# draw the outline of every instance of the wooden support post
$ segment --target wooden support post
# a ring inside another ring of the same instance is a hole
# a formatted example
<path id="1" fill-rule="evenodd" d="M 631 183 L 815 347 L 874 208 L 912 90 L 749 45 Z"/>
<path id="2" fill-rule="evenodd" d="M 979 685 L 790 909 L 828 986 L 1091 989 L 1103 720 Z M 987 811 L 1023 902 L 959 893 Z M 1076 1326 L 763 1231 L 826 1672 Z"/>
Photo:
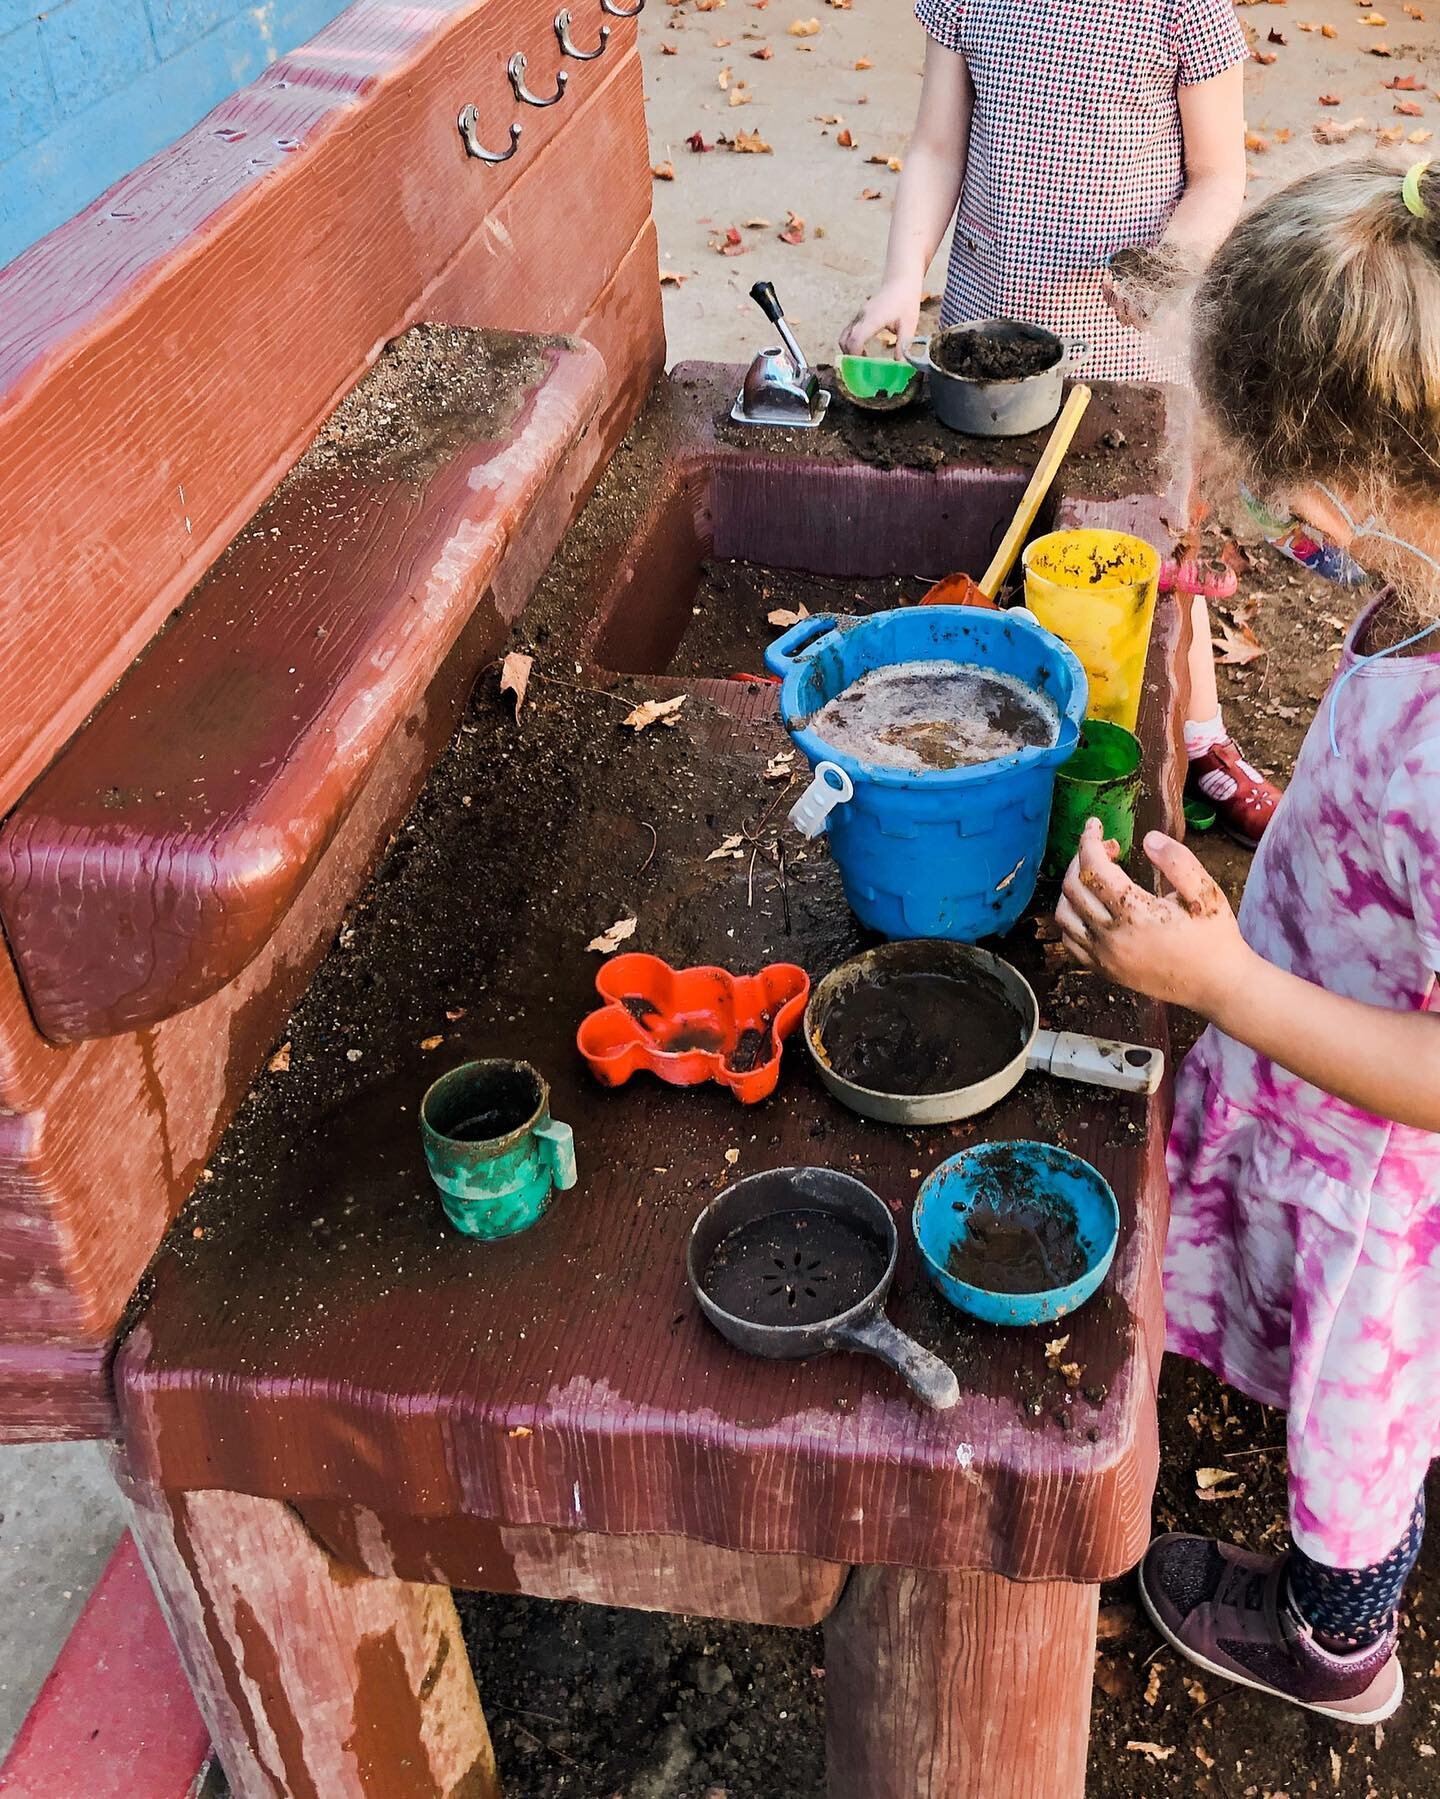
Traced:
<path id="1" fill-rule="evenodd" d="M 1080 1799 L 1084 1792 L 1099 1587 L 1065 1582 L 1016 1582 L 991 1574 L 946 1575 L 889 1567 L 857 1567 L 839 1605 L 825 1624 L 828 1784 L 830 1799 Z"/>
<path id="2" fill-rule="evenodd" d="M 500 1799 L 494 1757 L 449 1589 L 355 1572 L 326 1554 L 284 1504 L 219 1490 L 169 1494 L 129 1477 L 124 1482 L 134 1509 L 134 1532 L 235 1799 Z"/>

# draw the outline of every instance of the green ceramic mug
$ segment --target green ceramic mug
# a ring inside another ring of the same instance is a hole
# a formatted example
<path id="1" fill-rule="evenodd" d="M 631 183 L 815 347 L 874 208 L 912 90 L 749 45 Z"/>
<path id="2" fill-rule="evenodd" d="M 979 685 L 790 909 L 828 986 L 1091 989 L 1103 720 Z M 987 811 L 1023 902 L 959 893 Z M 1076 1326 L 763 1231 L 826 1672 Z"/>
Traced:
<path id="1" fill-rule="evenodd" d="M 550 1118 L 548 1085 L 528 1062 L 495 1059 L 465 1063 L 438 1079 L 427 1091 L 421 1105 L 421 1131 L 427 1163 L 451 1224 L 464 1234 L 490 1240 L 508 1237 L 533 1225 L 545 1212 L 553 1189 L 569 1190 L 577 1181 L 572 1127 Z"/>

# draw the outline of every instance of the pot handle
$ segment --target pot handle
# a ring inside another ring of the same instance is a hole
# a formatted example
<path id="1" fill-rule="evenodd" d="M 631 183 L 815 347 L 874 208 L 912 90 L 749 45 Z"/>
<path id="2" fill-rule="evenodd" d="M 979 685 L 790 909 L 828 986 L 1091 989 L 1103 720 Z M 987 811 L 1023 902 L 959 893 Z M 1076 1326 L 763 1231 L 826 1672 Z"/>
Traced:
<path id="1" fill-rule="evenodd" d="M 1062 1078 L 1129 1093 L 1150 1094 L 1157 1089 L 1166 1067 L 1163 1050 L 1082 1034 L 1041 1029 L 1036 1032 L 1028 1055 L 1028 1066 Z"/>
<path id="2" fill-rule="evenodd" d="M 1065 352 L 1058 366 L 1059 371 L 1063 373 L 1090 355 L 1092 346 L 1088 340 L 1081 338 L 1065 339 Z"/>
<path id="3" fill-rule="evenodd" d="M 933 373 L 934 368 L 929 355 L 929 346 L 931 339 L 929 333 L 912 337 L 905 346 L 904 354 L 907 361 L 920 370 Z"/>
<path id="4" fill-rule="evenodd" d="M 896 1328 L 881 1311 L 866 1322 L 847 1326 L 836 1333 L 835 1341 L 844 1347 L 876 1356 L 899 1374 L 927 1406 L 938 1411 L 952 1408 L 959 1401 L 960 1389 L 956 1375 L 946 1364 Z"/>
<path id="5" fill-rule="evenodd" d="M 838 623 L 837 615 L 817 614 L 799 621 L 770 643 L 763 658 L 768 672 L 783 678 L 791 674 L 816 646 Z"/>

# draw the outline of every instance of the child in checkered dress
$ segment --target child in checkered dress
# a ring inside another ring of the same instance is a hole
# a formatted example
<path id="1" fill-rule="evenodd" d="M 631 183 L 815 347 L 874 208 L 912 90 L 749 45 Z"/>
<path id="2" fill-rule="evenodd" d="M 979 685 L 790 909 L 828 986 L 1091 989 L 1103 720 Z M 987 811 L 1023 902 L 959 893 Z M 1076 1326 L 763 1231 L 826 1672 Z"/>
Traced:
<path id="1" fill-rule="evenodd" d="M 1230 0 L 917 0 L 916 13 L 929 35 L 919 113 L 896 198 L 882 284 L 845 332 L 841 347 L 855 354 L 885 328 L 905 343 L 915 333 L 926 271 L 953 217 L 955 225 L 940 324 L 997 316 L 1024 319 L 1090 346 L 1075 366 L 1082 378 L 1145 381 L 1186 379 L 1173 328 L 1164 344 L 1143 328 L 1166 297 L 1197 273 L 1239 216 L 1245 182 L 1242 71 L 1248 51 Z M 1273 812 L 1279 792 L 1242 758 L 1221 723 L 1205 597 L 1222 597 L 1189 566 L 1178 571 L 1178 585 L 1196 592 L 1188 743 L 1193 777 L 1233 834 L 1254 845 Z"/>

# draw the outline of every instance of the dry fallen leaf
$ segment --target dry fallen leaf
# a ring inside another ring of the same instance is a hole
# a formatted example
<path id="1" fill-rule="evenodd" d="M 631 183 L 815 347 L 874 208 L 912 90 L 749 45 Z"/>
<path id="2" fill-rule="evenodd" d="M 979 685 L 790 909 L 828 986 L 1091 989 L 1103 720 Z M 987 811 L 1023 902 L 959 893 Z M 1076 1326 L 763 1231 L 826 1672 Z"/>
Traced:
<path id="1" fill-rule="evenodd" d="M 668 159 L 652 166 L 652 175 L 656 180 L 671 181 L 675 180 L 675 169 L 672 161 Z"/>
<path id="2" fill-rule="evenodd" d="M 1058 1369 L 1060 1365 L 1060 1358 L 1070 1339 L 1069 1334 L 1046 1342 L 1044 1349 L 1044 1355 L 1047 1365 L 1052 1369 Z"/>
<path id="3" fill-rule="evenodd" d="M 466 1016 L 467 1008 L 463 1007 L 456 1008 L 446 1008 L 445 1015 L 448 1022 L 456 1022 L 462 1019 Z"/>
<path id="4" fill-rule="evenodd" d="M 1238 1473 L 1234 1469 L 1201 1468 L 1196 1471 L 1197 1497 L 1203 1501 L 1222 1502 L 1244 1497 L 1245 1488 Z"/>
<path id="5" fill-rule="evenodd" d="M 1244 145 L 1247 152 L 1256 153 L 1267 153 L 1271 146 L 1269 140 L 1259 133 L 1252 131 L 1246 131 Z"/>
<path id="6" fill-rule="evenodd" d="M 1387 44 L 1382 42 L 1368 47 L 1367 54 L 1382 58 L 1390 58 L 1394 53 Z"/>
<path id="7" fill-rule="evenodd" d="M 1102 1642 L 1113 1641 L 1130 1633 L 1137 1623 L 1137 1614 L 1133 1606 L 1125 1603 L 1116 1603 L 1100 1607 L 1097 1624 L 1097 1639 Z"/>
<path id="8" fill-rule="evenodd" d="M 291 1043 L 287 1040 L 279 1046 L 267 1063 L 267 1069 L 273 1073 L 289 1072 L 291 1064 Z"/>
<path id="9" fill-rule="evenodd" d="M 726 837 L 719 846 L 706 857 L 707 861 L 722 859 L 742 859 L 744 855 L 744 837 L 737 833 Z"/>
<path id="10" fill-rule="evenodd" d="M 796 610 L 780 608 L 773 610 L 767 614 L 767 623 L 777 628 L 788 629 L 811 615 L 802 602 Z"/>
<path id="11" fill-rule="evenodd" d="M 1403 125 L 1389 128 L 1378 128 L 1376 134 L 1377 143 L 1383 146 L 1397 145 L 1402 140 L 1404 133 Z"/>
<path id="12" fill-rule="evenodd" d="M 1416 21 L 1423 22 L 1425 18 L 1424 10 L 1416 5 L 1407 4 L 1402 8 L 1406 16 Z"/>
<path id="13" fill-rule="evenodd" d="M 659 277 L 659 283 L 662 287 L 668 285 L 679 287 L 688 279 L 688 275 L 668 270 L 661 270 Z"/>
<path id="14" fill-rule="evenodd" d="M 588 951 L 606 954 L 613 952 L 621 943 L 633 936 L 637 927 L 637 918 L 632 915 L 617 920 L 613 925 L 589 942 L 586 947 Z"/>
<path id="15" fill-rule="evenodd" d="M 780 752 L 771 758 L 763 772 L 762 778 L 768 782 L 789 780 L 793 772 L 794 752 Z"/>
<path id="16" fill-rule="evenodd" d="M 1134 1683 L 1133 1672 L 1129 1666 L 1103 1654 L 1097 1654 L 1093 1675 L 1095 1683 L 1109 1698 L 1118 1699 L 1127 1696 Z"/>
<path id="17" fill-rule="evenodd" d="M 855 139 L 847 126 L 837 133 L 836 143 L 843 148 L 852 149 L 857 147 Z"/>
<path id="18" fill-rule="evenodd" d="M 1206 1704 L 1208 1699 L 1207 1691 L 1200 1681 L 1189 1675 L 1182 1675 L 1182 1684 L 1187 1694 L 1195 1705 L 1202 1706 Z"/>
<path id="19" fill-rule="evenodd" d="M 1200 1744 L 1195 1744 L 1194 1749 L 1195 1756 L 1207 1770 L 1211 1769 L 1215 1766 L 1216 1758 L 1212 1755 Z"/>
<path id="20" fill-rule="evenodd" d="M 1274 45 L 1285 47 L 1287 46 L 1287 39 L 1283 33 L 1273 28 L 1268 32 L 1268 42 Z"/>
<path id="21" fill-rule="evenodd" d="M 510 1439 L 523 1439 L 534 1435 L 533 1428 L 521 1425 L 510 1429 L 507 1434 Z"/>
<path id="22" fill-rule="evenodd" d="M 1318 121 L 1313 128 L 1313 136 L 1321 145 L 1333 145 L 1345 142 L 1358 131 L 1369 128 L 1369 121 L 1360 116 L 1345 122 Z"/>
<path id="23" fill-rule="evenodd" d="M 705 142 L 701 133 L 697 131 L 686 139 L 687 144 L 691 151 L 697 153 L 707 152 L 713 150 L 714 146 Z"/>
<path id="24" fill-rule="evenodd" d="M 893 172 L 900 172 L 903 168 L 903 162 L 900 157 L 875 154 L 867 158 L 868 163 L 887 167 Z"/>
<path id="25" fill-rule="evenodd" d="M 730 143 L 731 150 L 736 153 L 759 154 L 773 154 L 772 147 L 757 131 L 748 131 L 744 129 L 738 129 Z"/>
<path id="26" fill-rule="evenodd" d="M 1318 96 L 1318 103 L 1325 107 L 1337 107 L 1342 104 L 1342 96 L 1327 93 Z"/>
<path id="27" fill-rule="evenodd" d="M 733 72 L 731 67 L 727 65 L 720 70 L 717 76 L 717 85 L 721 91 L 726 91 L 730 88 Z"/>
<path id="28" fill-rule="evenodd" d="M 672 56 L 678 55 L 678 47 L 668 42 L 661 44 L 661 55 Z"/>
<path id="29" fill-rule="evenodd" d="M 767 229 L 771 228 L 773 221 L 767 218 L 758 216 L 745 220 L 746 229 Z"/>
<path id="30" fill-rule="evenodd" d="M 419 1046 L 423 1051 L 430 1052 L 441 1047 L 444 1041 L 444 1034 L 435 1034 L 420 1040 Z"/>
<path id="31" fill-rule="evenodd" d="M 1414 117 L 1422 116 L 1424 111 L 1423 103 L 1414 100 L 1407 99 L 1394 102 L 1393 111 L 1401 116 Z"/>
<path id="32" fill-rule="evenodd" d="M 1425 92 L 1425 85 L 1419 78 L 1412 74 L 1407 74 L 1394 77 L 1384 84 L 1386 90 L 1408 92 Z"/>
<path id="33" fill-rule="evenodd" d="M 1129 1740 L 1125 1746 L 1127 1751 L 1144 1755 L 1153 1762 L 1164 1762 L 1176 1753 L 1174 1746 L 1163 1747 L 1149 1741 Z"/>
<path id="34" fill-rule="evenodd" d="M 740 1154 L 739 1150 L 735 1148 L 729 1148 L 724 1153 L 724 1159 L 728 1165 L 733 1166 L 738 1162 Z"/>
<path id="35" fill-rule="evenodd" d="M 854 61 L 853 68 L 857 71 L 865 71 L 870 69 L 874 66 L 872 60 L 867 57 L 860 57 Z"/>
<path id="36" fill-rule="evenodd" d="M 533 663 L 533 658 L 520 652 L 510 652 L 503 659 L 500 677 L 500 693 L 512 692 L 515 696 L 515 715 L 518 719 L 524 700 Z"/>
<path id="37" fill-rule="evenodd" d="M 728 37 L 722 36 L 714 39 L 713 42 L 714 47 L 719 48 L 730 47 L 732 40 Z"/>
<path id="38" fill-rule="evenodd" d="M 1433 132 L 1428 129 L 1418 129 L 1409 133 L 1406 139 L 1407 143 L 1418 146 L 1429 142 L 1433 136 Z"/>
<path id="39" fill-rule="evenodd" d="M 788 35 L 798 38 L 808 38 L 819 34 L 821 28 L 818 18 L 812 18 L 808 20 L 797 19 L 791 22 L 787 28 Z"/>
<path id="40" fill-rule="evenodd" d="M 1363 14 L 1359 21 L 1363 25 L 1373 28 L 1382 28 L 1388 24 L 1388 19 L 1383 15 L 1374 11 Z"/>
<path id="41" fill-rule="evenodd" d="M 753 96 L 745 83 L 738 83 L 728 96 L 728 105 L 733 108 L 750 103 Z"/>
<path id="42" fill-rule="evenodd" d="M 1163 1678 L 1163 1668 L 1159 1662 L 1152 1662 L 1144 1695 L 1144 1699 L 1147 1706 L 1153 1707 L 1158 1701 Z"/>
<path id="43" fill-rule="evenodd" d="M 862 190 L 861 196 L 862 200 L 869 201 L 880 200 L 883 196 L 882 191 L 871 188 L 867 188 Z"/>
<path id="44" fill-rule="evenodd" d="M 734 256 L 746 253 L 749 248 L 743 242 L 740 231 L 737 227 L 729 226 L 722 232 L 713 232 L 709 240 L 710 248 L 723 255 Z"/>
<path id="45" fill-rule="evenodd" d="M 621 723 L 639 733 L 657 722 L 672 727 L 678 724 L 677 712 L 686 703 L 687 695 L 682 694 L 665 700 L 648 700 L 635 707 Z"/>
<path id="46" fill-rule="evenodd" d="M 1255 50 L 1253 54 L 1253 60 L 1261 65 L 1268 66 L 1278 61 L 1277 53 Z"/>
<path id="47" fill-rule="evenodd" d="M 1220 626 L 1220 636 L 1215 645 L 1224 652 L 1217 657 L 1217 662 L 1227 666 L 1243 666 L 1266 654 L 1266 650 L 1249 626 L 1242 622 L 1232 626 L 1222 622 Z"/>
<path id="48" fill-rule="evenodd" d="M 751 57 L 757 60 L 770 60 L 773 56 L 773 49 L 768 45 L 763 45 L 750 53 Z"/>

